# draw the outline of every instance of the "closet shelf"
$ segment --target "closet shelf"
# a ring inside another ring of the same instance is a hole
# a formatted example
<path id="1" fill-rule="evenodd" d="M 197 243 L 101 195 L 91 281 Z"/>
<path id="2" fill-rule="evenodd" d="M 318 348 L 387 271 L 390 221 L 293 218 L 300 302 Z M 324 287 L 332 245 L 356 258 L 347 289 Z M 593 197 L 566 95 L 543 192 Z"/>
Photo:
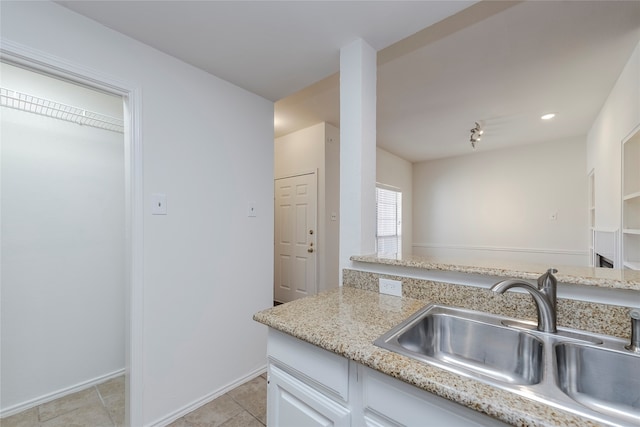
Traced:
<path id="1" fill-rule="evenodd" d="M 28 112 L 57 119 L 120 133 L 124 133 L 124 121 L 120 119 L 102 114 L 63 104 L 5 88 L 0 88 L 0 105 L 6 107 Z"/>
<path id="2" fill-rule="evenodd" d="M 634 270 L 640 270 L 640 261 L 636 262 L 632 261 L 625 261 L 624 264 L 625 267 Z"/>
<path id="3" fill-rule="evenodd" d="M 623 195 L 623 200 L 625 201 L 634 199 L 639 198 L 640 198 L 640 190 L 639 192 L 631 193 L 624 196 Z"/>

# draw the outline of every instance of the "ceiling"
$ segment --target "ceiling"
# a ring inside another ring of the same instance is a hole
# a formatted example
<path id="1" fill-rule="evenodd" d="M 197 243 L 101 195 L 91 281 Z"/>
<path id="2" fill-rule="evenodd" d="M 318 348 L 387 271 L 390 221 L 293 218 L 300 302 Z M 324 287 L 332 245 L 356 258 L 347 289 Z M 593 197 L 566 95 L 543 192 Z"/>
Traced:
<path id="1" fill-rule="evenodd" d="M 339 49 L 360 38 L 364 39 L 376 50 L 384 48 L 476 2 L 472 1 L 279 1 L 158 0 L 126 1 L 55 1 L 59 4 L 133 38 L 270 100 L 277 101 L 337 72 L 339 68 Z"/>
<path id="2" fill-rule="evenodd" d="M 589 130 L 620 73 L 640 39 L 640 1 L 555 1 L 493 2 L 483 1 L 378 52 L 377 123 L 377 146 L 413 162 L 474 153 L 469 141 L 470 129 L 479 121 L 485 131 L 475 153 L 526 144 L 585 136 Z M 321 121 L 339 126 L 339 76 L 334 75 L 276 103 L 276 137 Z M 539 118 L 546 112 L 557 112 L 557 117 L 547 123 Z"/>
<path id="3" fill-rule="evenodd" d="M 378 51 L 378 82 L 377 145 L 412 162 L 473 153 L 469 141 L 469 131 L 478 120 L 485 130 L 477 152 L 512 146 L 585 135 L 640 38 L 640 1 L 468 1 L 262 1 L 57 1 L 64 6 L 259 95 L 275 102 L 275 137 L 324 121 L 339 126 L 339 49 L 360 37 Z M 542 122 L 539 115 L 550 111 L 558 113 L 554 121 Z"/>

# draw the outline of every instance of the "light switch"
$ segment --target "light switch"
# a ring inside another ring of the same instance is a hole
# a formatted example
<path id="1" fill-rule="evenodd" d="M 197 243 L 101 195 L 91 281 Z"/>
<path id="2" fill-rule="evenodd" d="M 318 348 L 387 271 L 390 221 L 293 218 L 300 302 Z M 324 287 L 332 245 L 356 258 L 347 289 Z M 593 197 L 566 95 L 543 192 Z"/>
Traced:
<path id="1" fill-rule="evenodd" d="M 155 193 L 151 195 L 151 211 L 152 215 L 167 215 L 167 201 L 166 194 L 160 193 Z"/>
<path id="2" fill-rule="evenodd" d="M 336 221 L 337 219 L 337 213 L 335 212 L 331 212 L 330 216 L 330 220 L 332 221 Z"/>
<path id="3" fill-rule="evenodd" d="M 256 217 L 257 215 L 256 202 L 254 201 L 250 201 L 249 203 L 248 201 L 247 216 L 250 217 Z"/>

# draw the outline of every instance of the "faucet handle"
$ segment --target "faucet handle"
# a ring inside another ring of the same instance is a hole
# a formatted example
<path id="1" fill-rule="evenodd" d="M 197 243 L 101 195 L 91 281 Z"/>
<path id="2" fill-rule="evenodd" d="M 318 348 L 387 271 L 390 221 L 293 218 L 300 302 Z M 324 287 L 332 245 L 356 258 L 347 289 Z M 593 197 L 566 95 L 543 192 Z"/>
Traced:
<path id="1" fill-rule="evenodd" d="M 559 271 L 554 268 L 551 268 L 547 270 L 547 272 L 538 277 L 538 288 L 542 288 L 543 286 L 547 286 L 551 283 L 548 282 L 553 282 L 557 283 L 557 281 L 554 275 L 554 273 L 556 273 Z"/>
<path id="2" fill-rule="evenodd" d="M 557 281 L 555 277 L 552 275 L 558 272 L 558 270 L 554 268 L 549 268 L 546 273 L 542 274 L 537 280 L 539 289 L 547 288 L 548 287 L 557 285 Z"/>
<path id="3" fill-rule="evenodd" d="M 537 281 L 538 289 L 546 295 L 550 302 L 555 311 L 555 309 L 557 302 L 557 280 L 553 274 L 558 272 L 558 270 L 554 268 L 549 268 L 546 273 L 540 276 Z"/>
<path id="4" fill-rule="evenodd" d="M 557 269 L 553 268 L 548 268 L 546 273 L 542 274 L 538 279 L 538 284 L 540 284 L 546 280 L 548 279 L 550 280 L 554 280 L 555 282 L 556 278 L 554 276 L 558 271 Z"/>

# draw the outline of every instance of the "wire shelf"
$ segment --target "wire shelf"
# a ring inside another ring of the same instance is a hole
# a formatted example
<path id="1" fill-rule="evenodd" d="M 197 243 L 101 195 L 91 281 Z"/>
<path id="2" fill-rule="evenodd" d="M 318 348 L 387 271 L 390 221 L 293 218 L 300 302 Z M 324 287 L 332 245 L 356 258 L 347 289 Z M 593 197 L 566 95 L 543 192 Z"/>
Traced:
<path id="1" fill-rule="evenodd" d="M 28 112 L 57 119 L 102 129 L 119 133 L 124 133 L 124 121 L 120 119 L 94 112 L 59 103 L 23 93 L 4 88 L 0 88 L 0 105 L 6 107 Z"/>

